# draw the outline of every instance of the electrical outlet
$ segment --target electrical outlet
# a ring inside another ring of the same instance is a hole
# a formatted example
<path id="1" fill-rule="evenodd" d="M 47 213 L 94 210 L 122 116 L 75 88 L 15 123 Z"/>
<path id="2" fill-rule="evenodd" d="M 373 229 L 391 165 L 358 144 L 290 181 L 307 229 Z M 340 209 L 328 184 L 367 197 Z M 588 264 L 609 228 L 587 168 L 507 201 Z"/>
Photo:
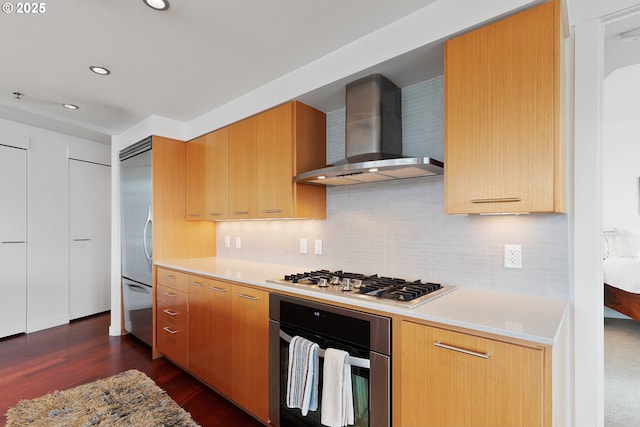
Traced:
<path id="1" fill-rule="evenodd" d="M 504 260 L 504 264 L 506 268 L 515 268 L 522 269 L 522 258 L 521 245 L 505 245 Z"/>
<path id="2" fill-rule="evenodd" d="M 230 248 L 231 246 L 231 241 L 230 236 L 225 236 L 224 239 L 224 244 L 225 248 Z"/>
<path id="3" fill-rule="evenodd" d="M 318 239 L 316 239 L 314 243 L 314 251 L 315 255 L 322 255 L 323 251 L 323 244 L 322 240 Z"/>
<path id="4" fill-rule="evenodd" d="M 235 241 L 235 248 L 237 249 L 241 249 L 242 245 L 241 238 L 240 236 L 236 236 Z"/>
<path id="5" fill-rule="evenodd" d="M 302 237 L 299 241 L 299 252 L 302 254 L 307 254 L 307 239 L 303 238 Z"/>

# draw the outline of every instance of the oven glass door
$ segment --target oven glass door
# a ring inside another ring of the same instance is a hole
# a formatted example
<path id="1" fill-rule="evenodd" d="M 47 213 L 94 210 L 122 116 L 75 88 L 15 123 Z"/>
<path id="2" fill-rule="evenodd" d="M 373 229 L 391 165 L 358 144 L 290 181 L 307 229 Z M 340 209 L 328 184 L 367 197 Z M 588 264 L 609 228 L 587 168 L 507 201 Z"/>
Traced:
<path id="1" fill-rule="evenodd" d="M 314 411 L 309 411 L 307 415 L 303 416 L 299 408 L 288 408 L 286 402 L 289 350 L 289 343 L 281 337 L 280 342 L 280 367 L 279 371 L 280 377 L 280 427 L 321 426 L 323 363 L 323 358 L 319 358 L 318 385 L 318 409 Z M 354 408 L 354 425 L 358 427 L 369 427 L 369 403 L 370 399 L 369 388 L 369 369 L 351 366 L 351 374 Z M 291 337 L 298 335 L 317 343 L 321 349 L 334 348 L 346 351 L 353 357 L 369 359 L 369 352 L 361 348 L 355 347 L 348 344 L 324 337 L 317 336 L 311 332 L 295 328 L 281 323 L 280 329 Z"/>

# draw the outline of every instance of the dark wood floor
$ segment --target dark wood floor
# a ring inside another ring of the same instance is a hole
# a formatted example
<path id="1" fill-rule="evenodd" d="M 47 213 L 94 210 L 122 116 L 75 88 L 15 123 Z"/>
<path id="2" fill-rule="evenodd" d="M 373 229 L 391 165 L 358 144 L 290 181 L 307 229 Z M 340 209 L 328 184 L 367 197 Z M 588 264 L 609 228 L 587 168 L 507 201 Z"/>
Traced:
<path id="1" fill-rule="evenodd" d="M 192 377 L 163 358 L 151 361 L 150 348 L 131 336 L 113 337 L 108 336 L 109 314 L 102 314 L 72 322 L 69 324 L 29 334 L 24 334 L 0 340 L 0 426 L 6 425 L 6 410 L 22 399 L 31 399 L 53 391 L 66 389 L 130 369 L 137 369 L 150 377 L 181 406 L 191 413 L 193 419 L 203 427 L 216 426 L 257 427 L 261 424 Z"/>

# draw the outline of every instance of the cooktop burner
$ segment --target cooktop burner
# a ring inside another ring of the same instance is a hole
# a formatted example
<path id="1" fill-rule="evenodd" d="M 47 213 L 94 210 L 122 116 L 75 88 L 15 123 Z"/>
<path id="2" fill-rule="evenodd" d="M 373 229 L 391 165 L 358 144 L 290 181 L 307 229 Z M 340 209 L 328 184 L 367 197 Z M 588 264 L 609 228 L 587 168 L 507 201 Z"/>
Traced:
<path id="1" fill-rule="evenodd" d="M 297 286 L 303 286 L 307 289 L 312 289 L 321 292 L 328 292 L 356 298 L 376 299 L 380 302 L 413 308 L 452 291 L 455 287 L 434 283 L 417 281 L 409 281 L 404 279 L 354 273 L 339 271 L 315 270 L 308 272 L 288 274 L 281 279 L 269 280 L 269 282 Z"/>

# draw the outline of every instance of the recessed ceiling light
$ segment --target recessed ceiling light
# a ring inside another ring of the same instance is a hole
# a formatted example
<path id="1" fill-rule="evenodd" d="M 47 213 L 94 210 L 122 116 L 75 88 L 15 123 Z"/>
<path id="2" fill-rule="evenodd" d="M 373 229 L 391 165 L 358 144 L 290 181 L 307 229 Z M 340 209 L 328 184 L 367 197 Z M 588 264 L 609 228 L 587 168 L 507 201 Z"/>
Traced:
<path id="1" fill-rule="evenodd" d="M 166 10 L 169 8 L 169 4 L 168 0 L 143 0 L 144 3 L 150 7 L 156 10 Z"/>
<path id="2" fill-rule="evenodd" d="M 108 75 L 112 72 L 110 70 L 104 67 L 100 66 L 90 66 L 89 69 L 94 73 L 100 75 Z"/>
<path id="3" fill-rule="evenodd" d="M 77 110 L 80 108 L 76 105 L 67 103 L 62 103 L 64 104 L 60 104 L 65 108 L 71 110 Z"/>

